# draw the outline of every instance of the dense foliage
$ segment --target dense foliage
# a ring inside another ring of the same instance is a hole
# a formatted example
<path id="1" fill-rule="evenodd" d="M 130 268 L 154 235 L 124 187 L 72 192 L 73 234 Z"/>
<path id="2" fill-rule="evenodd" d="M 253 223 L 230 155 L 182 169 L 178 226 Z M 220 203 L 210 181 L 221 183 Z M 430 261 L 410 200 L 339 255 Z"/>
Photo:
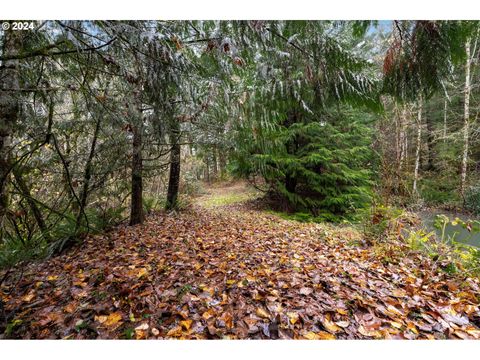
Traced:
<path id="1" fill-rule="evenodd" d="M 478 22 L 450 21 L 48 21 L 35 23 L 34 29 L 27 32 L 1 31 L 1 117 L 0 221 L 2 265 L 14 264 L 24 257 L 51 255 L 92 232 L 98 232 L 128 219 L 131 225 L 142 223 L 147 212 L 162 207 L 172 211 L 185 203 L 181 193 L 196 194 L 199 181 L 212 181 L 237 176 L 248 178 L 284 210 L 309 214 L 319 220 L 353 219 L 373 201 L 401 205 L 426 204 L 475 207 L 475 199 L 464 191 L 478 181 L 476 164 L 480 157 L 476 129 L 477 103 Z"/>

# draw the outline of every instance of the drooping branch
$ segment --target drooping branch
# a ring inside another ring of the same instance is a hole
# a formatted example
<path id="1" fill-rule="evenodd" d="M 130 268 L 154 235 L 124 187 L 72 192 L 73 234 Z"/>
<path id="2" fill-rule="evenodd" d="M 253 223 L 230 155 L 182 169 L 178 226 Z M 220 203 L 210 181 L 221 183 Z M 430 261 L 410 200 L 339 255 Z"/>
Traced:
<path id="1" fill-rule="evenodd" d="M 74 53 L 85 52 L 90 52 L 99 50 L 113 43 L 117 39 L 114 37 L 107 42 L 98 46 L 93 46 L 79 49 L 56 51 L 50 52 L 49 50 L 57 47 L 65 41 L 54 44 L 49 45 L 40 49 L 37 49 L 24 54 L 19 54 L 3 56 L 0 57 L 0 61 L 13 60 L 23 60 L 29 58 L 40 56 L 46 57 L 51 56 L 56 56 Z"/>

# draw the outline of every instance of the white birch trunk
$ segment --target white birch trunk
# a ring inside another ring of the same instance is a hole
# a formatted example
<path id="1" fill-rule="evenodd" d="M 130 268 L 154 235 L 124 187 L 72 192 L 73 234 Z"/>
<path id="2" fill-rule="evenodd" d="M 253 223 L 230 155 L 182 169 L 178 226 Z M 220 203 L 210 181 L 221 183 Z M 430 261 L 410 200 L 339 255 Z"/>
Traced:
<path id="1" fill-rule="evenodd" d="M 444 142 L 446 142 L 447 130 L 447 105 L 448 107 L 447 99 L 445 99 L 444 106 L 444 117 L 443 132 L 443 136 Z"/>
<path id="2" fill-rule="evenodd" d="M 415 161 L 414 175 L 413 190 L 414 195 L 417 196 L 418 194 L 417 184 L 418 180 L 420 160 L 421 141 L 422 129 L 422 98 L 420 98 L 419 101 L 418 105 L 417 128 L 416 150 Z"/>
<path id="3" fill-rule="evenodd" d="M 467 169 L 468 160 L 469 142 L 469 129 L 470 95 L 471 91 L 470 76 L 471 65 L 470 42 L 470 38 L 465 45 L 466 54 L 465 75 L 464 98 L 464 118 L 463 141 L 464 139 L 461 173 L 461 186 L 460 190 L 462 197 L 464 194 L 466 185 Z"/>
<path id="4" fill-rule="evenodd" d="M 404 163 L 406 159 L 407 151 L 407 146 L 406 125 L 407 121 L 406 117 L 406 105 L 402 105 L 402 110 L 400 118 L 400 159 L 399 172 L 400 174 Z"/>

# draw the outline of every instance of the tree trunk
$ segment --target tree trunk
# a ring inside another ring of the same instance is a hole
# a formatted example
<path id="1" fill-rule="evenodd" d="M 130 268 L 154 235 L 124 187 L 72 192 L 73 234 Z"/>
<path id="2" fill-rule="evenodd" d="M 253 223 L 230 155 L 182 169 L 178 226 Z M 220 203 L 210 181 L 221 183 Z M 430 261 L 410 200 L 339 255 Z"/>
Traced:
<path id="1" fill-rule="evenodd" d="M 213 155 L 213 175 L 215 180 L 219 179 L 218 178 L 218 169 L 217 152 L 217 147 L 215 146 L 214 145 L 212 153 Z"/>
<path id="2" fill-rule="evenodd" d="M 297 184 L 297 180 L 296 178 L 291 176 L 288 174 L 287 173 L 285 180 L 285 184 L 286 190 L 290 193 L 295 193 L 296 186 Z"/>
<path id="3" fill-rule="evenodd" d="M 219 153 L 219 161 L 220 175 L 223 180 L 225 178 L 226 162 L 226 158 L 225 151 L 220 150 Z"/>
<path id="4" fill-rule="evenodd" d="M 205 165 L 206 163 L 204 177 L 208 184 L 209 182 L 210 184 L 210 176 L 209 165 L 209 161 L 208 154 L 205 158 Z"/>
<path id="5" fill-rule="evenodd" d="M 22 172 L 15 166 L 13 169 L 13 173 L 15 180 L 22 195 L 26 200 L 31 210 L 33 215 L 42 235 L 47 242 L 52 241 L 48 233 L 48 230 L 41 212 L 31 195 L 30 190 L 23 178 Z"/>
<path id="6" fill-rule="evenodd" d="M 177 207 L 179 186 L 180 176 L 180 157 L 181 153 L 180 136 L 180 127 L 178 121 L 172 120 L 172 128 L 170 134 L 170 141 L 172 145 L 171 149 L 170 158 L 170 166 L 169 181 L 167 195 L 166 209 L 169 210 L 175 209 Z"/>
<path id="7" fill-rule="evenodd" d="M 88 195 L 91 176 L 93 159 L 95 155 L 95 151 L 98 135 L 100 129 L 101 119 L 101 114 L 97 119 L 95 126 L 94 132 L 91 145 L 89 155 L 85 167 L 83 183 L 82 191 L 80 197 L 80 208 L 77 215 L 76 222 L 75 233 L 80 228 L 82 215 L 85 213 L 84 211 L 86 207 Z M 87 227 L 89 227 L 88 223 L 88 219 L 86 217 Z"/>
<path id="8" fill-rule="evenodd" d="M 402 122 L 397 103 L 395 103 L 394 106 L 395 133 L 395 167 L 394 176 L 393 191 L 398 194 L 401 178 L 401 163 L 402 141 L 401 135 L 402 127 Z"/>
<path id="9" fill-rule="evenodd" d="M 422 99 L 420 98 L 418 105 L 417 129 L 416 150 L 415 164 L 414 173 L 413 192 L 415 196 L 418 196 L 418 192 L 417 185 L 419 171 L 420 159 L 421 142 L 422 128 Z"/>
<path id="10" fill-rule="evenodd" d="M 142 129 L 141 118 L 138 126 L 136 125 L 132 126 L 133 138 L 133 147 L 131 176 L 131 202 L 130 225 L 142 224 L 144 218 L 143 211 L 143 195 L 142 172 L 143 168 L 142 157 Z"/>
<path id="11" fill-rule="evenodd" d="M 469 115 L 470 107 L 469 109 L 471 88 L 470 81 L 471 60 L 470 53 L 470 39 L 468 39 L 465 45 L 466 55 L 465 75 L 464 98 L 464 121 L 463 138 L 464 140 L 461 173 L 461 183 L 460 192 L 462 196 L 464 196 L 466 184 L 467 170 L 468 159 L 469 143 Z"/>
<path id="12" fill-rule="evenodd" d="M 7 213 L 9 200 L 7 188 L 8 181 L 11 168 L 10 159 L 10 146 L 12 134 L 15 128 L 20 108 L 18 99 L 19 79 L 19 62 L 15 59 L 10 60 L 4 60 L 0 69 L 0 235 L 2 231 L 5 217 Z M 23 42 L 23 31 L 5 30 L 2 55 L 6 57 L 18 55 L 21 50 Z M 3 91 L 1 89 L 9 89 Z"/>
<path id="13" fill-rule="evenodd" d="M 435 151 L 435 143 L 433 134 L 434 132 L 432 120 L 431 116 L 426 116 L 425 119 L 426 124 L 427 128 L 426 135 L 427 133 L 427 141 L 426 143 L 428 151 L 427 153 L 428 157 L 427 159 L 426 170 L 429 171 L 435 170 L 435 160 L 436 156 Z"/>
<path id="14" fill-rule="evenodd" d="M 399 121 L 400 131 L 400 152 L 399 167 L 398 171 L 400 176 L 403 168 L 404 163 L 407 162 L 407 155 L 408 139 L 406 131 L 407 127 L 407 106 L 405 103 L 403 106 L 402 104 L 402 109 Z"/>
<path id="15" fill-rule="evenodd" d="M 444 105 L 444 111 L 443 134 L 443 141 L 446 142 L 447 130 L 447 115 L 448 101 L 446 97 Z"/>

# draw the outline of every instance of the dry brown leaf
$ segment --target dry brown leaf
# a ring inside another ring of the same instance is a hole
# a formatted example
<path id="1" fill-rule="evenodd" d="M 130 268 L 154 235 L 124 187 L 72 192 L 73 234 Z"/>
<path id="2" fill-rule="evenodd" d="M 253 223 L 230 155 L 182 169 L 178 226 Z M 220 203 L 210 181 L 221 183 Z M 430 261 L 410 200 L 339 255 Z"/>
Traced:
<path id="1" fill-rule="evenodd" d="M 350 324 L 350 322 L 348 321 L 338 321 L 334 323 L 340 327 L 345 328 L 347 328 Z"/>
<path id="2" fill-rule="evenodd" d="M 211 318 L 215 315 L 215 311 L 212 309 L 210 309 L 206 311 L 202 314 L 202 318 L 206 320 L 210 319 Z"/>
<path id="3" fill-rule="evenodd" d="M 270 318 L 270 316 L 268 312 L 263 309 L 259 307 L 256 310 L 256 315 L 263 318 Z"/>
<path id="4" fill-rule="evenodd" d="M 149 326 L 148 323 L 142 323 L 142 324 L 136 327 L 135 326 L 135 331 L 141 331 L 148 330 Z"/>
<path id="5" fill-rule="evenodd" d="M 313 293 L 313 289 L 308 287 L 302 287 L 299 292 L 302 296 L 303 295 L 307 296 Z"/>
<path id="6" fill-rule="evenodd" d="M 332 334 L 327 332 L 321 331 L 317 333 L 317 334 L 320 340 L 334 340 L 336 339 L 335 335 Z"/>
<path id="7" fill-rule="evenodd" d="M 26 295 L 21 299 L 25 302 L 30 302 L 35 296 L 35 294 L 34 293 L 30 293 Z"/>
<path id="8" fill-rule="evenodd" d="M 178 337 L 182 336 L 182 330 L 181 326 L 175 326 L 175 327 L 169 330 L 166 335 L 169 336 L 174 337 Z"/>

